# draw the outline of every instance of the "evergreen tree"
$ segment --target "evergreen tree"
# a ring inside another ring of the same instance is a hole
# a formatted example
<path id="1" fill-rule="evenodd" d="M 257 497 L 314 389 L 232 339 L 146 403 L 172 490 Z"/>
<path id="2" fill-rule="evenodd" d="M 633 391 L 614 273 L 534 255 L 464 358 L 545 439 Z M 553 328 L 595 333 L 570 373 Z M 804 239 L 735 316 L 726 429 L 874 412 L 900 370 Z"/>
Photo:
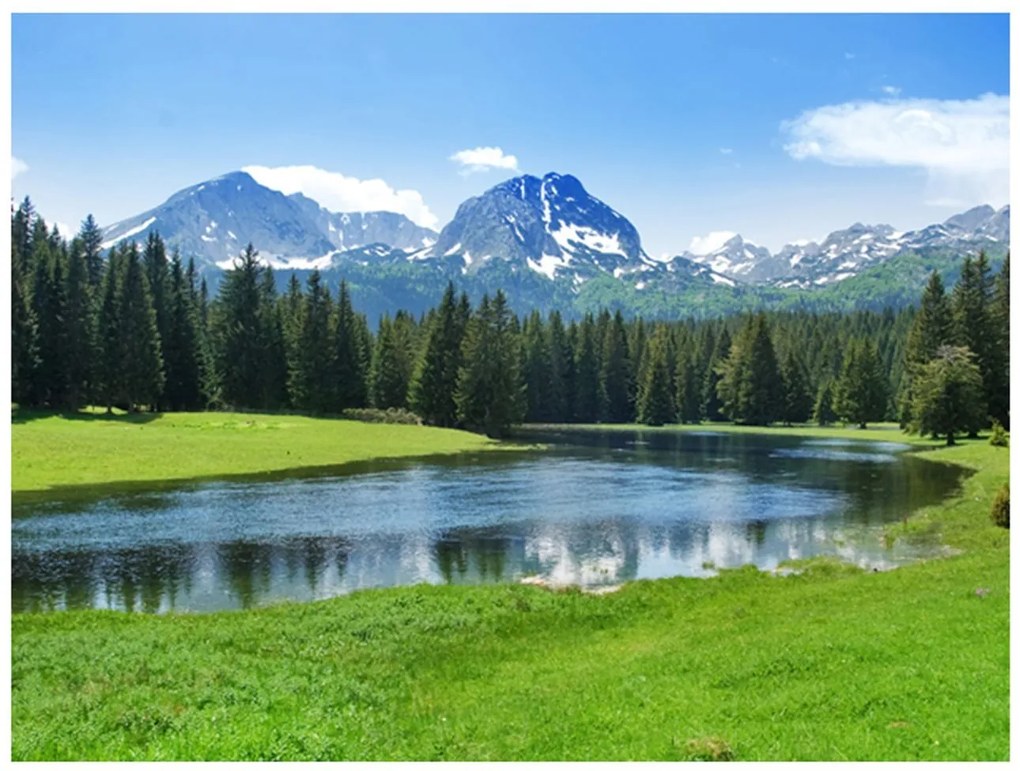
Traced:
<path id="1" fill-rule="evenodd" d="M 679 423 L 698 423 L 701 419 L 701 380 L 695 362 L 697 356 L 692 340 L 688 340 L 682 345 L 678 346 L 677 361 L 675 372 L 675 384 L 677 413 L 676 418 Z"/>
<path id="2" fill-rule="evenodd" d="M 12 400 L 20 405 L 28 404 L 32 399 L 37 366 L 39 362 L 38 357 L 37 327 L 34 312 L 25 295 L 23 278 L 15 268 L 12 280 L 12 333 L 11 366 Z"/>
<path id="3" fill-rule="evenodd" d="M 155 312 L 146 277 L 136 245 L 132 243 L 124 253 L 123 281 L 118 298 L 118 333 L 121 343 L 120 379 L 123 386 L 123 399 L 132 410 L 142 405 L 152 407 L 157 404 L 164 384 L 163 364 L 161 354 L 161 346 Z"/>
<path id="4" fill-rule="evenodd" d="M 12 267 L 21 277 L 24 282 L 30 275 L 29 267 L 33 252 L 33 232 L 37 220 L 31 200 L 26 196 L 12 216 Z M 28 289 L 24 285 L 22 289 Z"/>
<path id="5" fill-rule="evenodd" d="M 195 410 L 203 408 L 201 355 L 197 325 L 197 310 L 194 304 L 193 295 L 178 254 L 175 253 L 171 261 L 167 298 L 167 337 L 163 342 L 164 369 L 165 373 L 164 402 L 169 410 Z"/>
<path id="6" fill-rule="evenodd" d="M 781 368 L 784 396 L 782 418 L 787 425 L 805 422 L 811 417 L 813 405 L 808 377 L 804 364 L 791 349 L 784 358 Z"/>
<path id="7" fill-rule="evenodd" d="M 544 403 L 548 412 L 545 419 L 554 422 L 568 422 L 572 419 L 571 398 L 574 380 L 573 352 L 571 348 L 568 335 L 559 312 L 554 310 L 550 313 L 546 330 L 546 343 L 548 355 L 548 380 L 544 385 Z"/>
<path id="8" fill-rule="evenodd" d="M 834 390 L 831 380 L 825 380 L 819 388 L 815 402 L 812 416 L 814 421 L 820 426 L 826 426 L 836 421 L 838 417 L 834 407 Z"/>
<path id="9" fill-rule="evenodd" d="M 82 245 L 83 253 L 83 258 L 86 264 L 89 286 L 96 290 L 101 282 L 103 273 L 102 246 L 102 232 L 90 213 L 82 223 L 78 235 Z"/>
<path id="10" fill-rule="evenodd" d="M 990 416 L 1008 430 L 1010 409 L 1009 390 L 1009 356 L 1010 344 L 1009 321 L 1009 254 L 1007 253 L 1000 272 L 995 281 L 994 291 L 991 306 L 991 315 L 995 338 L 994 344 L 996 353 L 995 362 L 997 369 L 986 395 L 988 402 L 988 409 Z"/>
<path id="11" fill-rule="evenodd" d="M 340 286 L 335 329 L 337 400 L 337 406 L 340 410 L 368 406 L 368 369 L 371 353 L 366 333 L 353 309 L 346 282 L 342 281 Z"/>
<path id="12" fill-rule="evenodd" d="M 731 339 L 727 330 L 724 327 L 717 337 L 703 377 L 701 394 L 702 408 L 702 413 L 708 421 L 722 421 L 726 417 L 723 412 L 723 402 L 719 394 L 718 387 L 723 367 L 730 354 L 731 346 Z"/>
<path id="13" fill-rule="evenodd" d="M 880 420 L 884 416 L 888 399 L 886 378 L 881 366 L 874 343 L 862 338 L 851 340 L 835 390 L 834 407 L 840 418 L 845 422 L 858 424 L 861 429 L 866 428 L 866 422 Z"/>
<path id="14" fill-rule="evenodd" d="M 739 336 L 733 343 L 730 354 L 721 368 L 721 375 L 718 385 L 719 395 L 722 399 L 724 412 L 736 422 L 754 425 L 766 425 L 781 417 L 783 397 L 783 384 L 765 316 L 760 313 L 748 318 Z"/>
<path id="15" fill-rule="evenodd" d="M 672 375 L 669 363 L 669 330 L 664 326 L 658 326 L 648 341 L 642 361 L 642 371 L 639 376 L 637 407 L 637 422 L 655 426 L 674 421 L 676 412 L 673 396 Z"/>
<path id="16" fill-rule="evenodd" d="M 575 349 L 573 410 L 575 419 L 582 423 L 593 423 L 597 420 L 598 398 L 598 381 L 599 365 L 595 347 L 595 339 L 596 329 L 594 320 L 591 314 L 587 314 L 578 326 Z"/>
<path id="17" fill-rule="evenodd" d="M 279 304 L 277 302 L 275 278 L 271 266 L 267 266 L 263 269 L 260 284 L 260 302 L 258 318 L 263 348 L 262 357 L 263 364 L 260 406 L 267 409 L 277 409 L 288 402 L 287 381 L 288 377 L 285 341 Z M 319 344 L 329 347 L 329 337 Z"/>
<path id="18" fill-rule="evenodd" d="M 514 331 L 513 317 L 508 308 L 505 296 L 500 289 L 492 301 L 484 295 L 477 312 L 470 321 L 465 335 L 456 398 L 459 419 L 466 426 L 484 431 L 490 437 L 504 437 L 512 424 L 522 419 L 526 403 L 523 383 L 521 379 L 520 346 Z"/>
<path id="19" fill-rule="evenodd" d="M 119 306 L 118 300 L 121 269 L 120 252 L 114 248 L 110 252 L 100 287 L 101 298 L 96 321 L 96 362 L 93 368 L 93 391 L 98 403 L 106 407 L 108 414 L 113 406 L 123 401 L 124 388 L 122 378 L 121 362 L 124 357 L 120 333 Z"/>
<path id="20" fill-rule="evenodd" d="M 946 445 L 955 445 L 955 435 L 962 432 L 975 433 L 985 423 L 987 414 L 983 400 L 983 385 L 980 371 L 976 364 L 972 353 L 964 347 L 944 346 L 938 350 L 934 359 L 923 367 L 918 376 L 915 387 L 912 429 L 922 435 L 946 435 Z"/>
<path id="21" fill-rule="evenodd" d="M 598 415 L 601 422 L 622 423 L 627 421 L 631 411 L 630 396 L 631 388 L 630 381 L 632 377 L 630 366 L 626 332 L 622 313 L 618 310 L 610 321 L 607 313 L 601 345 L 600 370 L 598 380 Z"/>
<path id="22" fill-rule="evenodd" d="M 234 263 L 233 268 L 224 273 L 219 296 L 214 305 L 210 320 L 216 371 L 216 379 L 221 398 L 228 405 L 243 407 L 260 407 L 263 394 L 264 341 L 261 308 L 263 292 L 259 284 L 263 270 L 257 258 L 258 253 L 250 242 L 244 252 Z"/>
<path id="23" fill-rule="evenodd" d="M 328 344 L 331 329 L 332 304 L 329 291 L 323 284 L 318 270 L 314 270 L 308 279 L 304 302 L 298 318 L 299 329 L 294 361 L 288 384 L 291 402 L 296 408 L 316 413 L 328 413 L 334 404 L 335 370 L 334 347 Z"/>
<path id="24" fill-rule="evenodd" d="M 94 357 L 93 326 L 93 303 L 90 293 L 88 270 L 83 245 L 77 237 L 71 244 L 68 254 L 63 327 L 63 333 L 66 346 L 63 368 L 66 374 L 67 396 L 66 403 L 72 409 L 76 409 L 84 404 L 90 392 L 91 374 L 91 363 Z"/>
<path id="25" fill-rule="evenodd" d="M 457 418 L 457 407 L 454 398 L 461 361 L 461 347 L 463 340 L 463 327 L 460 311 L 456 303 L 453 285 L 451 281 L 445 291 L 438 310 L 429 327 L 423 354 L 420 358 L 410 388 L 410 408 L 428 424 L 446 427 L 455 426 Z"/>
<path id="26" fill-rule="evenodd" d="M 997 403 L 1006 375 L 1002 363 L 1005 359 L 998 332 L 991 313 L 993 285 L 986 255 L 982 252 L 976 260 L 965 258 L 960 278 L 953 290 L 952 299 L 954 331 L 953 338 L 956 346 L 967 347 L 974 355 L 976 364 L 982 376 L 984 404 Z"/>
<path id="27" fill-rule="evenodd" d="M 42 228 L 36 228 L 33 243 L 32 263 L 34 270 L 32 286 L 33 311 L 38 323 L 38 355 L 39 361 L 35 374 L 32 402 L 56 408 L 65 406 L 69 387 L 65 365 L 69 344 L 65 322 L 66 298 L 61 255 L 55 250 L 42 221 L 38 221 Z"/>
<path id="28" fill-rule="evenodd" d="M 380 323 L 379 334 L 374 348 L 370 374 L 370 394 L 373 405 L 379 409 L 402 408 L 407 407 L 407 396 L 415 364 L 413 320 L 405 311 L 399 311 L 391 322 L 388 316 L 384 316 Z"/>
<path id="29" fill-rule="evenodd" d="M 550 359 L 545 328 L 539 312 L 535 309 L 526 321 L 523 331 L 523 365 L 527 399 L 526 420 L 530 422 L 548 422 L 552 420 L 551 413 L 548 403 L 548 385 L 551 373 Z"/>

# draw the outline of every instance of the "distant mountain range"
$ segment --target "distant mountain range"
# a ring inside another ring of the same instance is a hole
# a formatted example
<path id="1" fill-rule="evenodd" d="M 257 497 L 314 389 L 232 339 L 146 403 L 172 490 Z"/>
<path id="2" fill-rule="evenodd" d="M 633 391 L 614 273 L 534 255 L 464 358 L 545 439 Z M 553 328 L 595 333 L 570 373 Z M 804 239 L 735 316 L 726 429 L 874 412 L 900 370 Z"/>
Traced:
<path id="1" fill-rule="evenodd" d="M 499 184 L 461 204 L 451 222 L 437 233 L 393 212 L 331 212 L 303 194 L 286 195 L 261 185 L 245 172 L 233 172 L 175 193 L 163 204 L 104 229 L 104 247 L 156 231 L 185 258 L 192 257 L 214 283 L 249 241 L 284 282 L 292 271 L 302 274 L 317 268 L 331 285 L 346 277 L 357 301 L 359 296 L 375 315 L 402 307 L 417 311 L 432 304 L 449 279 L 473 294 L 503 288 L 518 309 L 559 307 L 568 314 L 608 306 L 650 315 L 704 315 L 756 307 L 875 307 L 914 301 L 931 267 L 941 267 L 952 279 L 962 256 L 984 250 L 999 259 L 1009 247 L 1009 207 L 980 206 L 917 231 L 899 232 L 891 226 L 854 224 L 817 242 L 790 243 L 774 253 L 735 234 L 701 254 L 681 253 L 667 260 L 653 260 L 644 252 L 637 230 L 628 219 L 586 191 L 580 181 L 571 175 L 519 176 Z M 892 282 L 876 285 L 867 278 L 883 269 Z"/>

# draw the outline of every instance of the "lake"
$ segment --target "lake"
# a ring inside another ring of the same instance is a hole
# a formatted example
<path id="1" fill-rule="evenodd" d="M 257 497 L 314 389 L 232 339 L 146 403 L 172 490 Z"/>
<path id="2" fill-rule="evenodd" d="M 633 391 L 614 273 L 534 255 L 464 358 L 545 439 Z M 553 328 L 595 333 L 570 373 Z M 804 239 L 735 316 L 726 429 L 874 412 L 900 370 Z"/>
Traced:
<path id="1" fill-rule="evenodd" d="M 831 554 L 867 568 L 886 569 L 926 556 L 939 547 L 899 542 L 887 549 L 880 528 L 957 491 L 964 472 L 958 467 L 923 461 L 895 442 L 861 442 L 713 432 L 529 430 L 521 439 L 551 444 L 549 450 L 527 453 L 494 453 L 417 461 L 385 461 L 270 481 L 205 482 L 158 489 L 124 488 L 100 499 L 15 496 L 12 523 L 12 608 L 16 612 L 80 608 L 106 608 L 149 612 L 218 610 L 325 598 L 365 588 L 420 583 L 489 583 L 535 579 L 596 589 L 642 578 L 713 575 L 717 569 L 751 564 L 769 570 L 790 559 Z"/>

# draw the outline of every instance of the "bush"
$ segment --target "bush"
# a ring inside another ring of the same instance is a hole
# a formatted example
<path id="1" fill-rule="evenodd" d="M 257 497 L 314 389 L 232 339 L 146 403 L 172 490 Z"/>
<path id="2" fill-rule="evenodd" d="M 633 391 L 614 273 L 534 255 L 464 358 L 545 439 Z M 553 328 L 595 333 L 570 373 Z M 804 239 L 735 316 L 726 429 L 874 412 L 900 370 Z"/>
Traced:
<path id="1" fill-rule="evenodd" d="M 999 421 L 993 421 L 991 431 L 989 442 L 992 446 L 1001 447 L 1008 447 L 1009 442 L 1007 433 Z"/>
<path id="2" fill-rule="evenodd" d="M 384 410 L 373 408 L 353 408 L 342 411 L 341 416 L 346 419 L 372 423 L 402 424 L 421 425 L 421 418 L 414 413 L 404 409 L 390 408 Z"/>
<path id="3" fill-rule="evenodd" d="M 731 761 L 736 758 L 730 744 L 718 737 L 704 737 L 687 741 L 681 753 L 684 760 L 693 761 Z"/>
<path id="4" fill-rule="evenodd" d="M 1009 529 L 1009 485 L 1007 482 L 999 491 L 993 503 L 991 514 L 991 518 L 995 525 Z"/>

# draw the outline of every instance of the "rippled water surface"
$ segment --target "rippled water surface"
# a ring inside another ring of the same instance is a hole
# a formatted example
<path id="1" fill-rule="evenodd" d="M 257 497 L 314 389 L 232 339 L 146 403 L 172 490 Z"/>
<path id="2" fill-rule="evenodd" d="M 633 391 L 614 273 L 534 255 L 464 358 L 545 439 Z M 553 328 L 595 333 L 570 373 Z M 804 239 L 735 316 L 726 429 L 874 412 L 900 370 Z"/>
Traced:
<path id="1" fill-rule="evenodd" d="M 961 481 L 958 469 L 912 457 L 902 445 L 711 433 L 565 431 L 527 434 L 527 440 L 553 442 L 550 451 L 421 462 L 384 462 L 360 465 L 357 472 L 268 481 L 207 483 L 156 491 L 112 493 L 101 499 L 15 500 L 12 527 L 12 594 L 14 611 L 98 607 L 159 612 L 172 609 L 202 611 L 329 597 L 362 588 L 415 583 L 484 583 L 538 576 L 550 582 L 598 587 L 638 578 L 709 575 L 717 568 L 752 564 L 768 570 L 787 559 L 831 553 L 865 566 L 886 568 L 920 556 L 915 546 L 882 546 L 879 526 L 952 493 Z"/>

